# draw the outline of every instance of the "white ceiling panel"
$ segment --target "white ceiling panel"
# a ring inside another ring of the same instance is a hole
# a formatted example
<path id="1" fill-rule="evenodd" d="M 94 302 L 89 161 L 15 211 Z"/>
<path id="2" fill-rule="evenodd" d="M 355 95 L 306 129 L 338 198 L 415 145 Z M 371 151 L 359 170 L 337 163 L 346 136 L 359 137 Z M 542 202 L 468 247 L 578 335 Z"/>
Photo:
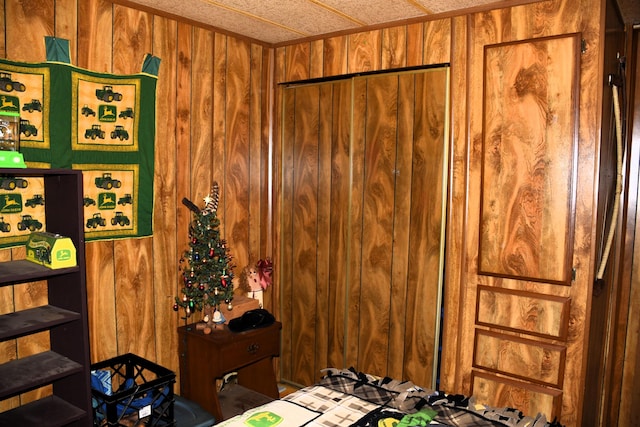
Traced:
<path id="1" fill-rule="evenodd" d="M 156 11 L 178 16 L 269 44 L 287 43 L 295 40 L 346 31 L 350 31 L 443 13 L 459 13 L 482 6 L 493 8 L 497 7 L 510 0 L 111 0 L 128 4 L 139 4 Z M 637 23 L 640 18 L 640 0 L 617 0 L 626 22 Z M 523 3 L 530 3 L 537 0 L 522 0 Z"/>

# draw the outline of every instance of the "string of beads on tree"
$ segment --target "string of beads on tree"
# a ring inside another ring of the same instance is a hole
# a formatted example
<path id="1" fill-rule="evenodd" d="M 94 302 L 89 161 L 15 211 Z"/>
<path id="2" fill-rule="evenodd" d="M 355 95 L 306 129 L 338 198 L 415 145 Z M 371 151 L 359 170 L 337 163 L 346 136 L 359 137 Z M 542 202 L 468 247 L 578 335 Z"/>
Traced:
<path id="1" fill-rule="evenodd" d="M 215 181 L 212 186 L 211 193 L 204 198 L 205 207 L 200 209 L 185 197 L 182 201 L 192 212 L 193 217 L 189 227 L 189 249 L 185 251 L 180 260 L 180 269 L 183 278 L 182 297 L 175 297 L 174 311 L 178 311 L 182 307 L 185 311 L 185 320 L 195 311 L 205 311 L 205 321 L 224 322 L 220 310 L 221 304 L 225 304 L 230 311 L 234 292 L 233 285 L 233 269 L 232 258 L 226 242 L 220 235 L 220 221 L 217 215 L 217 211 L 219 200 L 219 186 Z M 213 310 L 212 319 L 208 318 L 208 308 Z"/>

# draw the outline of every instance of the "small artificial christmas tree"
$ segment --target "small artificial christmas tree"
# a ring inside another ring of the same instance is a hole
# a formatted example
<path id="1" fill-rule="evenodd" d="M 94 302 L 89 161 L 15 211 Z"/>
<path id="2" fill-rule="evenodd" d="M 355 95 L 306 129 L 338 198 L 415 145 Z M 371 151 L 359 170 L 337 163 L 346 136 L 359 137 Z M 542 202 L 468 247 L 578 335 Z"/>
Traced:
<path id="1" fill-rule="evenodd" d="M 234 291 L 233 286 L 233 266 L 231 262 L 232 258 L 225 240 L 221 239 L 217 212 L 219 197 L 219 185 L 214 181 L 211 193 L 204 200 L 206 205 L 201 211 L 197 206 L 187 199 L 183 199 L 183 203 L 193 212 L 193 218 L 189 228 L 190 248 L 185 252 L 180 260 L 180 268 L 183 278 L 182 298 L 175 297 L 174 311 L 178 311 L 181 306 L 185 311 L 185 318 L 189 317 L 194 311 L 205 311 L 205 322 L 209 323 L 213 318 L 220 319 L 220 305 L 225 303 L 231 311 Z M 213 317 L 209 319 L 208 308 L 213 309 Z"/>

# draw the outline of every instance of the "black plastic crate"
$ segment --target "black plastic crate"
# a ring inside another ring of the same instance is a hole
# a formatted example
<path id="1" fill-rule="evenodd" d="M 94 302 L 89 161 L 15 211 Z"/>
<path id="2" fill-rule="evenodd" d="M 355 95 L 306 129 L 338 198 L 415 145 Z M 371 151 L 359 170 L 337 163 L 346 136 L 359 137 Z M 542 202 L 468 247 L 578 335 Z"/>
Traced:
<path id="1" fill-rule="evenodd" d="M 91 380 L 94 426 L 123 427 L 129 427 L 138 425 L 163 427 L 176 425 L 174 414 L 174 393 L 175 373 L 170 370 L 131 353 L 90 365 L 93 373 Z M 107 380 L 102 383 L 100 376 Z M 109 395 L 109 385 L 111 390 Z"/>

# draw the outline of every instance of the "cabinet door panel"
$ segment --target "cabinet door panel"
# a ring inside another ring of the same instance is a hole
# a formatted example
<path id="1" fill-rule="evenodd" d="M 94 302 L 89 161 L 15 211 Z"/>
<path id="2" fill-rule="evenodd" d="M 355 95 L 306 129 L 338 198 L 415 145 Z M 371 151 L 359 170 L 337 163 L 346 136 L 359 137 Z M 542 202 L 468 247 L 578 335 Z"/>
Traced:
<path id="1" fill-rule="evenodd" d="M 576 139 L 577 37 L 562 37 L 522 43 L 501 44 L 485 47 L 485 77 L 481 217 L 479 261 L 479 273 L 566 284 L 570 281 L 570 248 L 573 232 L 572 222 L 574 158 Z"/>

